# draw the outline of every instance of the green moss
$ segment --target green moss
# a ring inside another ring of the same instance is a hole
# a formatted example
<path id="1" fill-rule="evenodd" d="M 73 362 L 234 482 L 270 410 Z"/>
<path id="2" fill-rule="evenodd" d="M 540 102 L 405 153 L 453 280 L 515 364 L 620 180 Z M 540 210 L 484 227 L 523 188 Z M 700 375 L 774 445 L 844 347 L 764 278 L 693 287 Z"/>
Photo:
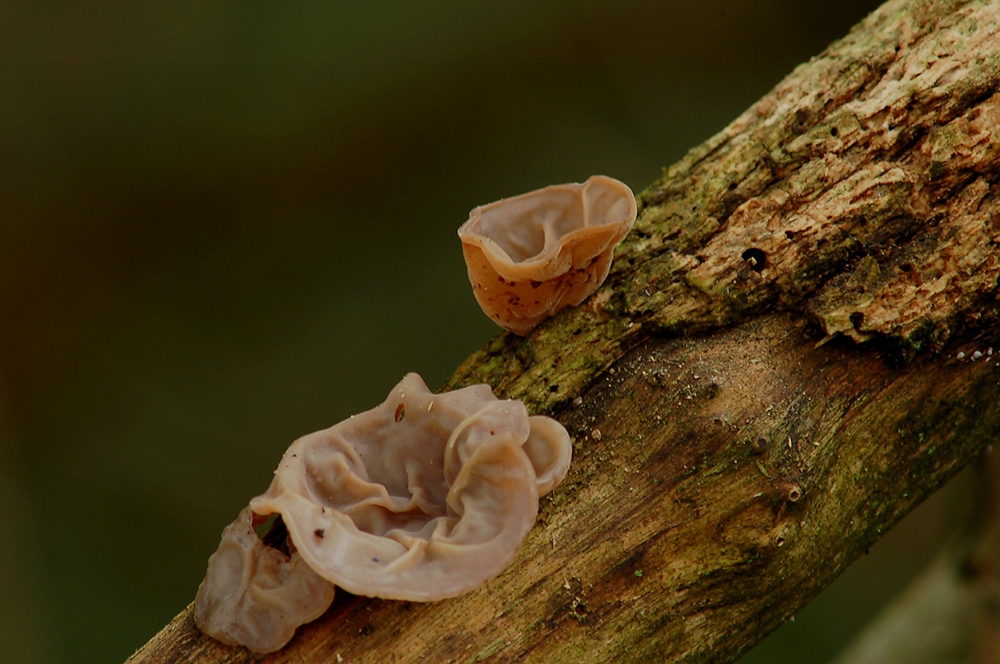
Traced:
<path id="1" fill-rule="evenodd" d="M 498 638 L 488 644 L 473 657 L 467 661 L 474 662 L 481 662 L 497 654 L 509 645 L 506 639 Z"/>

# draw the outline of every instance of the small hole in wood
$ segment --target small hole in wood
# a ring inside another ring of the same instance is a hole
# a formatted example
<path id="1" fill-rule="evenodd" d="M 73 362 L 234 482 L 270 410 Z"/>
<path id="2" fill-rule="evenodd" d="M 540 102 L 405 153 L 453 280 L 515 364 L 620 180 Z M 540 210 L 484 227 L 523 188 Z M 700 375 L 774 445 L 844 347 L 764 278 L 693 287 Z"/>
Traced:
<path id="1" fill-rule="evenodd" d="M 741 254 L 742 259 L 748 262 L 754 271 L 760 273 L 766 268 L 766 256 L 765 252 L 757 248 L 749 248 Z"/>

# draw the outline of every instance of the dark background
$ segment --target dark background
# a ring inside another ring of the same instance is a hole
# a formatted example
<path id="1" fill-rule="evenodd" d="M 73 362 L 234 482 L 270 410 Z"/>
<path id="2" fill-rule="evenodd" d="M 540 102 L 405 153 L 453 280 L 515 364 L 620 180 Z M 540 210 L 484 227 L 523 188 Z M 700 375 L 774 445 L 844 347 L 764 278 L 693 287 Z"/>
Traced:
<path id="1" fill-rule="evenodd" d="M 740 0 L 576 2 L 551 0 L 237 3 L 212 1 L 59 3 L 15 1 L 0 4 L 0 533 L 0 659 L 13 662 L 114 662 L 123 660 L 191 601 L 222 529 L 267 482 L 282 452 L 292 439 L 377 404 L 406 371 L 419 371 L 431 386 L 439 385 L 463 359 L 497 332 L 473 300 L 455 232 L 473 206 L 542 186 L 605 173 L 641 190 L 687 150 L 721 129 L 799 63 L 820 51 L 878 4 L 871 1 Z M 746 662 L 823 662 L 928 558 L 957 521 L 968 492 L 959 485 L 923 508 L 802 614 L 747 657 Z"/>

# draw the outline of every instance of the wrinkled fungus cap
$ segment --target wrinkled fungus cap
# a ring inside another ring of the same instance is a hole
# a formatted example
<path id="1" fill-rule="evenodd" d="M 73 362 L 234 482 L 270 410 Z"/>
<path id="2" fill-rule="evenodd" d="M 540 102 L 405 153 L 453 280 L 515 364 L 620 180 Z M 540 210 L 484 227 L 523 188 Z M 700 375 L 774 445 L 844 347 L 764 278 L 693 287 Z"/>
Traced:
<path id="1" fill-rule="evenodd" d="M 255 652 L 266 653 L 278 650 L 290 640 L 296 628 L 319 617 L 332 603 L 336 586 L 317 574 L 295 552 L 290 555 L 264 545 L 253 529 L 253 515 L 250 508 L 245 508 L 233 523 L 224 530 L 221 545 L 210 558 L 206 577 L 200 586 L 195 603 L 195 621 L 202 632 L 229 645 L 242 645 Z"/>
<path id="2" fill-rule="evenodd" d="M 267 492 L 251 501 L 251 509 L 258 514 L 280 513 L 299 554 L 319 575 L 355 594 L 425 602 L 455 596 L 472 589 L 499 573 L 512 559 L 537 516 L 538 498 L 561 480 L 568 468 L 572 449 L 566 429 L 550 418 L 529 417 L 521 401 L 499 401 L 487 385 L 476 385 L 440 395 L 432 394 L 418 375 L 408 373 L 380 406 L 295 441 L 284 455 Z"/>
<path id="3" fill-rule="evenodd" d="M 486 314 L 503 328 L 523 336 L 531 332 L 540 322 L 567 307 L 578 305 L 601 285 L 609 272 L 614 249 L 632 227 L 636 218 L 636 201 L 628 185 L 609 177 L 596 175 L 581 184 L 556 185 L 475 208 L 458 231 L 475 297 Z"/>

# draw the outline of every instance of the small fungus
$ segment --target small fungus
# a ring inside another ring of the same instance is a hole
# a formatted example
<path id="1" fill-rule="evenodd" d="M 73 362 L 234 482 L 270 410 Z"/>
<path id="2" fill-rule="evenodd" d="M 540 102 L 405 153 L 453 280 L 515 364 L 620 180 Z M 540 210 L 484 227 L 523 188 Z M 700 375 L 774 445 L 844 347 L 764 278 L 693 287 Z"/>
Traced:
<path id="1" fill-rule="evenodd" d="M 577 306 L 600 286 L 609 273 L 614 249 L 635 223 L 637 209 L 634 195 L 627 185 L 612 178 L 596 175 L 584 182 L 550 186 L 525 194 L 474 208 L 458 231 L 475 297 L 486 314 L 500 326 L 524 337 L 546 318 L 569 306 Z"/>
<path id="2" fill-rule="evenodd" d="M 319 617 L 331 605 L 336 587 L 312 570 L 296 552 L 288 555 L 263 543 L 253 529 L 254 516 L 250 508 L 245 508 L 233 523 L 224 530 L 221 544 L 209 560 L 207 575 L 199 588 L 195 603 L 195 622 L 204 633 L 229 645 L 242 645 L 255 652 L 267 653 L 278 650 L 290 640 L 296 628 Z"/>
<path id="3" fill-rule="evenodd" d="M 296 440 L 286 451 L 270 485 L 224 533 L 222 545 L 212 558 L 196 604 L 196 621 L 205 633 L 227 643 L 244 645 L 257 652 L 271 652 L 286 643 L 297 626 L 319 616 L 332 602 L 334 583 L 355 594 L 391 599 L 430 601 L 453 597 L 475 588 L 502 571 L 513 558 L 538 515 L 538 499 L 562 480 L 570 464 L 572 445 L 568 434 L 559 422 L 543 416 L 530 416 L 518 400 L 499 400 L 485 383 L 435 396 L 417 374 L 408 374 L 378 407 Z M 261 520 L 277 512 L 287 530 L 290 556 L 264 545 L 253 531 L 251 518 Z"/>

